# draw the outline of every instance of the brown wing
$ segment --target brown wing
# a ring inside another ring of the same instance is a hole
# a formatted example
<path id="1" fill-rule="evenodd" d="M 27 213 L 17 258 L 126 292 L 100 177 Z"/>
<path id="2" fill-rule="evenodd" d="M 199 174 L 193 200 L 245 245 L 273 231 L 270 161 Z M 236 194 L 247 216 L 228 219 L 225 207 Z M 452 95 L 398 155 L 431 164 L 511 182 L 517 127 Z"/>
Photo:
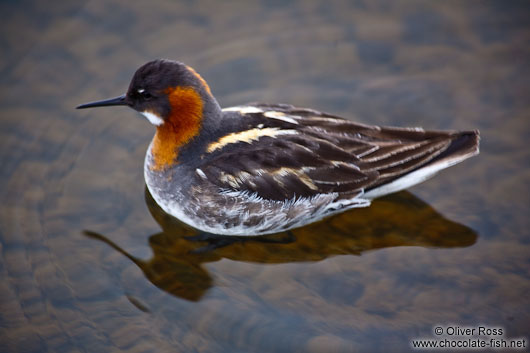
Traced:
<path id="1" fill-rule="evenodd" d="M 228 143 L 218 143 L 200 168 L 206 178 L 221 188 L 256 193 L 265 199 L 283 200 L 295 197 L 309 197 L 320 193 L 356 194 L 363 190 L 368 190 L 389 182 L 438 159 L 457 154 L 466 149 L 477 148 L 477 132 L 454 132 L 426 131 L 416 128 L 408 129 L 362 125 L 314 110 L 297 108 L 287 105 L 251 104 L 240 109 L 240 113 L 246 117 L 235 117 L 244 120 L 241 130 L 230 131 L 231 139 L 221 136 L 220 141 Z"/>

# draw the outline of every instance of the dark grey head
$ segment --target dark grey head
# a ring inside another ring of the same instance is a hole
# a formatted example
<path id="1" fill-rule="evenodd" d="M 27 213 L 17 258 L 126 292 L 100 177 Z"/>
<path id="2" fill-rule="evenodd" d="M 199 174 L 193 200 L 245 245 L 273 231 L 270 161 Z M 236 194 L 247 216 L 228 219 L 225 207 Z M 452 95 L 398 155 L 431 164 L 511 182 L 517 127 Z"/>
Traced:
<path id="1" fill-rule="evenodd" d="M 206 82 L 190 67 L 180 62 L 162 59 L 158 59 L 147 63 L 140 67 L 135 73 L 130 83 L 127 93 L 121 96 L 105 100 L 79 105 L 76 109 L 81 109 L 106 106 L 128 106 L 146 116 L 150 122 L 156 125 L 161 125 L 168 117 L 172 109 L 171 102 L 169 98 L 170 92 L 177 88 L 190 88 L 194 90 L 204 102 L 211 100 L 215 101 Z"/>

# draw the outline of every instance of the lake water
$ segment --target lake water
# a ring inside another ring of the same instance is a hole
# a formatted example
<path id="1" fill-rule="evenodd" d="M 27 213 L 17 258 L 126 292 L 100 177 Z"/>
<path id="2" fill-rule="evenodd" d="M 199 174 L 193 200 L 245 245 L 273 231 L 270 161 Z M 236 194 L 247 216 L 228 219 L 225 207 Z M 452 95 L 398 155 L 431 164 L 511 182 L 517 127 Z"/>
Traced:
<path id="1" fill-rule="evenodd" d="M 322 1 L 204 2 L 182 1 L 125 2 L 105 0 L 84 3 L 4 2 L 0 4 L 0 325 L 1 352 L 293 352 L 410 351 L 413 338 L 436 338 L 434 326 L 501 327 L 505 338 L 529 338 L 530 311 L 530 10 L 525 1 Z M 155 129 L 143 118 L 128 108 L 75 111 L 76 104 L 123 94 L 136 67 L 159 56 L 183 61 L 202 74 L 223 107 L 254 101 L 281 102 L 317 109 L 369 124 L 424 127 L 431 129 L 481 129 L 481 154 L 412 189 L 377 200 L 369 209 L 358 209 L 294 231 L 296 240 L 286 244 L 255 242 L 238 243 L 209 252 L 194 254 L 193 250 L 205 244 L 183 239 L 195 233 L 161 211 L 146 192 L 143 179 L 143 157 Z"/>

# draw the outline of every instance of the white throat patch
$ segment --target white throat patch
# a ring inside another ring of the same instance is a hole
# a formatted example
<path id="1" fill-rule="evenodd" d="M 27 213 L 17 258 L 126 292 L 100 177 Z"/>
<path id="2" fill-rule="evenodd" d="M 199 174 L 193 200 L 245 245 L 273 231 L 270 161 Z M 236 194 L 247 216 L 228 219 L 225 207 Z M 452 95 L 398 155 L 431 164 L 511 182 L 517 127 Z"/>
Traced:
<path id="1" fill-rule="evenodd" d="M 141 114 L 145 116 L 149 121 L 152 124 L 156 126 L 159 126 L 163 124 L 164 122 L 164 120 L 157 115 L 152 112 L 148 111 L 141 112 Z"/>

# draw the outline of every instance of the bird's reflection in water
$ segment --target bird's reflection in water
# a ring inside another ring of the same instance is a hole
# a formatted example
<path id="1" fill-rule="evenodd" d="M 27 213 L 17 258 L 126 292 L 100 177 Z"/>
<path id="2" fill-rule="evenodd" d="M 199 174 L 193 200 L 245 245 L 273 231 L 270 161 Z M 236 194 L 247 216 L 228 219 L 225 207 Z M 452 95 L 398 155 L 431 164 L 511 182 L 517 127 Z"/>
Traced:
<path id="1" fill-rule="evenodd" d="M 477 234 L 468 227 L 446 219 L 427 204 L 408 192 L 401 192 L 375 200 L 369 208 L 358 208 L 292 231 L 295 237 L 291 242 L 282 241 L 289 238 L 285 233 L 267 236 L 270 242 L 251 240 L 238 242 L 208 251 L 195 252 L 206 244 L 200 241 L 191 241 L 185 238 L 197 235 L 197 231 L 183 224 L 173 217 L 165 213 L 155 202 L 146 188 L 146 202 L 151 213 L 162 228 L 162 232 L 150 236 L 149 243 L 154 255 L 150 260 L 144 260 L 134 257 L 104 236 L 90 231 L 84 231 L 85 235 L 101 240 L 132 260 L 152 283 L 161 289 L 176 296 L 193 301 L 198 301 L 213 284 L 212 278 L 201 264 L 226 258 L 236 261 L 264 263 L 281 263 L 307 261 L 318 261 L 334 255 L 349 254 L 358 255 L 365 251 L 382 248 L 401 246 L 416 246 L 445 248 L 470 246 L 476 242 Z"/>

